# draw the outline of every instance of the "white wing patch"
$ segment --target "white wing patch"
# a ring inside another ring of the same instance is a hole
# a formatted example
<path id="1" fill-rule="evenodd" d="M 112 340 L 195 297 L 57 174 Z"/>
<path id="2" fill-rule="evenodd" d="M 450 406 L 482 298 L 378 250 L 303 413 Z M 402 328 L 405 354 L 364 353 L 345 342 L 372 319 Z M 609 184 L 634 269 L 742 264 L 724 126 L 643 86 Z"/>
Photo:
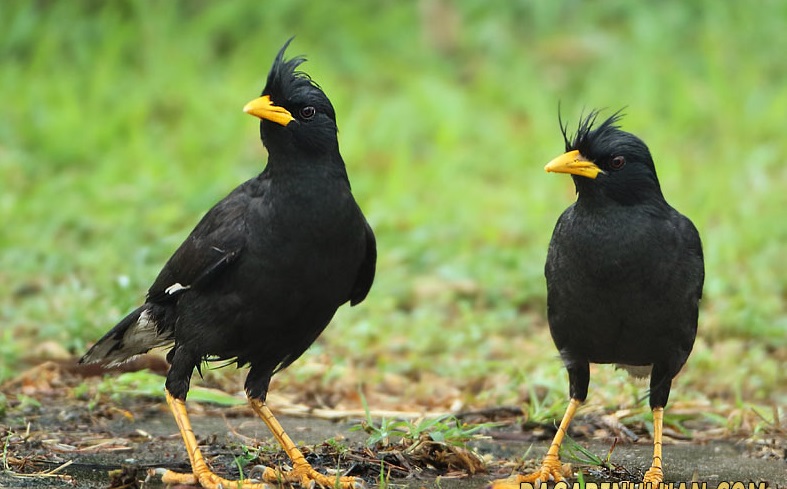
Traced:
<path id="1" fill-rule="evenodd" d="M 172 295 L 182 290 L 187 290 L 191 289 L 189 285 L 185 286 L 179 283 L 175 283 L 167 288 L 166 290 L 165 288 L 165 293 L 169 295 Z"/>

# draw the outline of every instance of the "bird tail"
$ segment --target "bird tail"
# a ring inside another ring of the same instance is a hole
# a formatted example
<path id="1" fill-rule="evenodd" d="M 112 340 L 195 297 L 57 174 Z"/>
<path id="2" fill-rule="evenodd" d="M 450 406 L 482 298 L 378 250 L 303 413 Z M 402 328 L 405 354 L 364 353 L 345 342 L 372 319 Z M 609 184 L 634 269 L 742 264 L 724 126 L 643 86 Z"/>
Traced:
<path id="1" fill-rule="evenodd" d="M 162 326 L 163 315 L 154 304 L 147 303 L 131 312 L 89 349 L 87 353 L 79 360 L 79 364 L 88 363 L 105 363 L 109 366 L 119 365 L 131 359 L 137 355 L 145 353 L 153 348 L 167 346 L 174 343 L 174 330 Z"/>

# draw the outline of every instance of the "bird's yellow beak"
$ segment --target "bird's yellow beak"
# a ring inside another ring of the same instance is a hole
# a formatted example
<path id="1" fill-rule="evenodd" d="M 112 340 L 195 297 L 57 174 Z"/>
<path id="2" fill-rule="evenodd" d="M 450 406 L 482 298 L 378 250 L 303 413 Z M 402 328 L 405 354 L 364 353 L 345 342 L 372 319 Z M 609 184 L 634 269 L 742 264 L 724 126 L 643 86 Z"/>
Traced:
<path id="1" fill-rule="evenodd" d="M 294 119 L 290 112 L 282 107 L 274 105 L 269 96 L 265 95 L 251 101 L 244 106 L 243 111 L 251 115 L 277 123 L 283 126 L 287 126 Z"/>
<path id="2" fill-rule="evenodd" d="M 567 173 L 595 179 L 599 173 L 605 173 L 599 167 L 585 157 L 577 150 L 574 150 L 563 154 L 550 161 L 544 168 L 546 172 Z"/>

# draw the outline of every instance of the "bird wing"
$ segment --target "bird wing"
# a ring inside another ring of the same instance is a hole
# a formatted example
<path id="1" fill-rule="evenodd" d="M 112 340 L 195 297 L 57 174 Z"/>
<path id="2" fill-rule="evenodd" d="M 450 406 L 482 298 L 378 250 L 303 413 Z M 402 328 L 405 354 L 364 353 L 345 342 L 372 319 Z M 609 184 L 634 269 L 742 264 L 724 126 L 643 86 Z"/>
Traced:
<path id="1" fill-rule="evenodd" d="M 148 302 L 168 302 L 188 290 L 203 287 L 238 259 L 246 245 L 246 227 L 245 214 L 249 204 L 250 197 L 241 186 L 209 210 L 187 238 L 166 263 L 148 292 Z"/>
<path id="2" fill-rule="evenodd" d="M 239 187 L 209 211 L 168 261 L 149 290 L 146 303 L 130 313 L 92 347 L 81 359 L 79 363 L 91 363 L 101 361 L 118 364 L 153 348 L 170 345 L 174 341 L 173 323 L 166 312 L 179 296 L 188 290 L 202 287 L 236 260 L 245 247 L 245 214 L 250 197 Z"/>
<path id="3" fill-rule="evenodd" d="M 375 274 L 377 254 L 376 245 L 376 239 L 370 226 L 364 217 L 366 240 L 366 251 L 364 259 L 359 268 L 357 276 L 351 292 L 350 301 L 351 305 L 353 306 L 363 301 L 367 295 L 373 283 Z"/>

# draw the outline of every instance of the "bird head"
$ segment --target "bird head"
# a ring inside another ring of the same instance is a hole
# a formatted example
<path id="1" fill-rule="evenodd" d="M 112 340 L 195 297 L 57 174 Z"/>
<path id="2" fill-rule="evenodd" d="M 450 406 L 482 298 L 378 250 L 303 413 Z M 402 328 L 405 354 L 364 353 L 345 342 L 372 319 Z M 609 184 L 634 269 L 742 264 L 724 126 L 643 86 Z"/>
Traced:
<path id="1" fill-rule="evenodd" d="M 266 85 L 260 96 L 246 104 L 243 111 L 260 119 L 260 132 L 263 143 L 271 154 L 281 151 L 290 153 L 301 152 L 320 154 L 338 152 L 336 116 L 333 106 L 321 88 L 305 73 L 296 69 L 307 60 L 300 55 L 285 61 L 284 53 L 293 38 L 290 38 L 279 51 L 269 72 Z"/>
<path id="2" fill-rule="evenodd" d="M 651 154 L 645 143 L 635 135 L 621 130 L 617 123 L 623 115 L 618 111 L 594 128 L 599 112 L 593 111 L 579 121 L 576 134 L 569 136 L 567 125 L 560 124 L 565 143 L 565 153 L 550 161 L 545 167 L 545 171 L 571 174 L 580 198 L 606 197 L 625 205 L 647 201 L 655 197 L 663 199 Z"/>

